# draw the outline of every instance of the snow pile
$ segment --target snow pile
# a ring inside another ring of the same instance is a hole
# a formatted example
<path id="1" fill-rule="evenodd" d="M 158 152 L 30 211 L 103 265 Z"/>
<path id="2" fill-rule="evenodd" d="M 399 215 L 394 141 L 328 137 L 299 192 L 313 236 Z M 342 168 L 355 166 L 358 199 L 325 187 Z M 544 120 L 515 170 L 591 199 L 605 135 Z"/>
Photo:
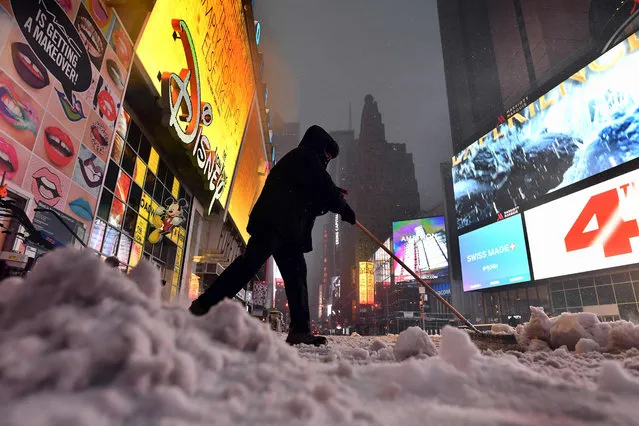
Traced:
<path id="1" fill-rule="evenodd" d="M 437 350 L 430 337 L 425 331 L 418 327 L 410 327 L 402 332 L 401 332 L 394 348 L 394 352 L 395 358 L 399 361 L 412 357 L 421 355 L 432 356 L 437 354 Z"/>
<path id="2" fill-rule="evenodd" d="M 491 332 L 495 334 L 513 334 L 515 333 L 515 329 L 511 326 L 506 324 L 493 324 L 491 327 Z"/>
<path id="3" fill-rule="evenodd" d="M 576 350 L 580 352 L 595 351 L 606 351 L 606 352 L 639 348 L 639 326 L 627 321 L 601 322 L 595 314 L 586 312 L 576 313 L 563 313 L 559 316 L 551 319 L 547 316 L 542 308 L 531 307 L 531 318 L 529 322 L 518 326 L 515 332 L 516 337 L 519 344 L 530 350 L 543 349 L 545 345 L 554 349 L 565 346 L 570 350 Z"/>
<path id="4" fill-rule="evenodd" d="M 639 391 L 639 351 L 634 349 L 621 354 L 573 353 L 563 350 L 521 353 L 479 352 L 464 331 L 444 328 L 438 356 L 432 339 L 420 329 L 408 329 L 397 338 L 331 337 L 329 348 L 291 348 L 268 326 L 250 317 L 239 305 L 227 301 L 202 318 L 194 318 L 183 308 L 160 305 L 160 278 L 151 265 L 144 262 L 128 277 L 104 265 L 92 255 L 63 249 L 46 256 L 25 280 L 13 279 L 0 283 L 0 416 L 2 426 L 106 426 L 133 425 L 184 426 L 254 424 L 277 425 L 514 425 L 630 425 L 639 417 L 639 406 L 635 403 Z M 615 341 L 624 342 L 630 331 L 621 326 L 613 328 L 621 334 Z M 581 338 L 574 345 L 588 347 Z"/>

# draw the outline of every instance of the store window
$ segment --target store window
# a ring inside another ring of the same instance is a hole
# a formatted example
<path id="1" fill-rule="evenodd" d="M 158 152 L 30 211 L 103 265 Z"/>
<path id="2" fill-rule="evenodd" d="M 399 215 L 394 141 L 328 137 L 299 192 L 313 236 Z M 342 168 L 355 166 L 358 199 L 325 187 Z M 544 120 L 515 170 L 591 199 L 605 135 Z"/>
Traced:
<path id="1" fill-rule="evenodd" d="M 175 297 L 178 293 L 192 203 L 192 196 L 185 191 L 182 185 L 128 114 L 124 111 L 118 122 L 116 139 L 108 166 L 103 190 L 98 204 L 97 215 L 89 242 L 90 247 L 105 256 L 117 256 L 127 270 L 135 266 L 142 257 L 150 260 L 160 269 L 169 298 Z"/>

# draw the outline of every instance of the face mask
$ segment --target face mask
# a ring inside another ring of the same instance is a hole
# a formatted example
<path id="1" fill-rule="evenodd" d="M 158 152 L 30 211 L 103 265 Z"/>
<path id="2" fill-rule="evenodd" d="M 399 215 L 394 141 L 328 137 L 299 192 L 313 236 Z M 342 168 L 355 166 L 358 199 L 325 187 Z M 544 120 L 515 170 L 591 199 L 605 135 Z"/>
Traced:
<path id="1" fill-rule="evenodd" d="M 321 157 L 322 163 L 324 164 L 325 168 L 333 157 L 330 153 L 325 151 L 323 156 Z"/>

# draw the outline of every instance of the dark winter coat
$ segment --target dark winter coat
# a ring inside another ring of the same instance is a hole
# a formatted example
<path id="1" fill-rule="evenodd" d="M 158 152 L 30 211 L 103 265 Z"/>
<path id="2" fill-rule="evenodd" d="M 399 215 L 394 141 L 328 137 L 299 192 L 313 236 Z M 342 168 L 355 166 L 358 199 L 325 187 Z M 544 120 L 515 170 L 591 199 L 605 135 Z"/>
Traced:
<path id="1" fill-rule="evenodd" d="M 252 235 L 274 230 L 285 241 L 293 246 L 297 246 L 306 253 L 312 251 L 312 230 L 315 218 L 330 211 L 340 214 L 344 208 L 349 209 L 338 188 L 333 182 L 326 169 L 328 162 L 324 152 L 330 152 L 334 159 L 339 152 L 338 143 L 324 130 L 318 126 L 312 126 L 306 133 L 298 147 L 289 152 L 273 167 L 266 180 L 263 190 L 250 215 L 247 231 Z"/>

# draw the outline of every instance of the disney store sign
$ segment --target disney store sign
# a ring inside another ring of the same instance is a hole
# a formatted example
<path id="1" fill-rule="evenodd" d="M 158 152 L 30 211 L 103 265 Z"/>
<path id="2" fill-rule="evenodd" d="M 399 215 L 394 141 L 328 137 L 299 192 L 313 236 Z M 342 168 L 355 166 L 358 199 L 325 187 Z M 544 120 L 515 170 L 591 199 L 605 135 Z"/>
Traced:
<path id="1" fill-rule="evenodd" d="M 208 214 L 211 213 L 215 200 L 219 199 L 226 185 L 226 177 L 221 159 L 214 150 L 209 139 L 203 132 L 205 127 L 210 126 L 213 120 L 212 108 L 210 103 L 201 101 L 201 87 L 198 60 L 195 51 L 195 45 L 188 27 L 185 21 L 178 19 L 173 19 L 172 24 L 174 32 L 174 39 L 180 39 L 183 45 L 188 69 L 183 69 L 177 74 L 173 72 L 164 72 L 160 74 L 163 107 L 162 124 L 168 127 L 173 137 L 189 148 L 194 163 L 205 178 L 208 191 L 212 192 L 213 196 L 208 207 Z"/>

